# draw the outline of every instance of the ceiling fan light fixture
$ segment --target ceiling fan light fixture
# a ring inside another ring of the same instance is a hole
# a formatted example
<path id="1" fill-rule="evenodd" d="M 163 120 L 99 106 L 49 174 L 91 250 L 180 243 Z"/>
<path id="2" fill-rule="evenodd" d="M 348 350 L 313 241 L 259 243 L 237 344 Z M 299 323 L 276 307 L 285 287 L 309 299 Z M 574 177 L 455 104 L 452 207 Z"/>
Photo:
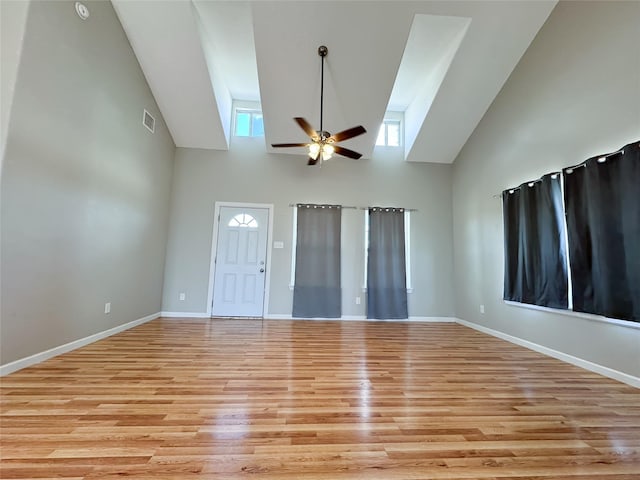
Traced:
<path id="1" fill-rule="evenodd" d="M 329 160 L 332 156 L 335 150 L 333 146 L 329 144 L 324 144 L 322 147 L 322 154 L 323 160 Z"/>
<path id="2" fill-rule="evenodd" d="M 321 150 L 321 148 L 319 144 L 314 142 L 309 145 L 309 156 L 315 160 L 317 159 L 319 154 Z"/>

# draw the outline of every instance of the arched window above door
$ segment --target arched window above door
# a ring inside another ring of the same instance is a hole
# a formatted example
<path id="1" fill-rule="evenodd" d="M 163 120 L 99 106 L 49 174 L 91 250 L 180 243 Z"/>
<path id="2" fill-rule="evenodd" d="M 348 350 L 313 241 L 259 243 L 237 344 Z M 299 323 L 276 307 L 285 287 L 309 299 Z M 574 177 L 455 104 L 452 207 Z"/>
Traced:
<path id="1" fill-rule="evenodd" d="M 254 217 L 249 214 L 241 213 L 236 215 L 229 221 L 228 226 L 231 227 L 239 227 L 258 228 L 258 223 Z"/>

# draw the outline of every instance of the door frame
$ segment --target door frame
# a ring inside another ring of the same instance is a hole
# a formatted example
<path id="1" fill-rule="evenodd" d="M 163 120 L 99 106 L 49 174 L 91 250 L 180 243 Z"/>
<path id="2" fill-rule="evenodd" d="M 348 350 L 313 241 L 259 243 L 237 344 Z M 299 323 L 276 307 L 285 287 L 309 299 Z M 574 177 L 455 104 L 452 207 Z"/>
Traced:
<path id="1" fill-rule="evenodd" d="M 265 275 L 264 293 L 262 311 L 262 319 L 266 315 L 269 303 L 270 282 L 271 274 L 271 250 L 270 246 L 273 232 L 273 220 L 274 204 L 249 203 L 216 201 L 214 208 L 210 264 L 208 289 L 207 304 L 207 316 L 212 317 L 215 270 L 216 265 L 215 261 L 217 253 L 220 209 L 223 207 L 246 208 L 260 208 L 268 210 L 268 221 L 266 245 L 266 265 L 267 275 Z"/>

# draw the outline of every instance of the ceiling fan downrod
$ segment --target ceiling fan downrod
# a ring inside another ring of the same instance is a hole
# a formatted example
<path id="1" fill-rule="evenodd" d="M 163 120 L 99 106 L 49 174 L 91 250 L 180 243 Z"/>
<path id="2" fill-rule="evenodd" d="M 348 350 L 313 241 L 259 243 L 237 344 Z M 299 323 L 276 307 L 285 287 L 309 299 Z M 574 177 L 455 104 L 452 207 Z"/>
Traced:
<path id="1" fill-rule="evenodd" d="M 318 49 L 318 54 L 321 58 L 321 87 L 320 104 L 321 102 L 320 109 L 320 134 L 322 140 L 330 135 L 324 133 L 323 126 L 323 102 L 324 80 L 324 62 L 325 58 L 328 53 L 328 48 L 322 44 Z"/>
<path id="2" fill-rule="evenodd" d="M 333 135 L 328 132 L 324 131 L 323 119 L 324 101 L 324 58 L 328 53 L 328 48 L 322 44 L 318 49 L 318 54 L 321 58 L 321 83 L 320 106 L 320 130 L 316 131 L 303 117 L 294 117 L 294 120 L 303 131 L 309 136 L 311 141 L 306 143 L 275 143 L 270 145 L 275 148 L 290 148 L 307 147 L 309 157 L 307 165 L 315 165 L 329 159 L 334 153 L 346 157 L 354 159 L 359 159 L 362 155 L 359 153 L 344 147 L 335 144 L 366 133 L 366 129 L 360 125 L 342 131 Z"/>

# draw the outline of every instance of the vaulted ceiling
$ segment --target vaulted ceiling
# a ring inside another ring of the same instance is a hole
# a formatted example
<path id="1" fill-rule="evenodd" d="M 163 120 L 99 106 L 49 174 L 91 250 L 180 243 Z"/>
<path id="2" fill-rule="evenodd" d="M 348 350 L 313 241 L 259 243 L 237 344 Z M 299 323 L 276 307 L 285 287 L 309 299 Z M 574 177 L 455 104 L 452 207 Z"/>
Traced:
<path id="1" fill-rule="evenodd" d="M 404 154 L 406 161 L 452 163 L 555 5 L 557 1 L 309 1 L 111 0 L 177 146 L 212 149 L 229 149 L 233 102 L 259 102 L 264 116 L 266 151 L 273 152 L 270 143 L 307 141 L 307 137 L 291 119 L 300 115 L 319 129 L 321 60 L 317 52 L 319 45 L 327 45 L 324 86 L 324 128 L 334 133 L 361 124 L 368 132 L 343 144 L 370 157 L 386 110 L 404 113 Z M 284 149 L 277 153 L 304 154 L 304 149 Z"/>

